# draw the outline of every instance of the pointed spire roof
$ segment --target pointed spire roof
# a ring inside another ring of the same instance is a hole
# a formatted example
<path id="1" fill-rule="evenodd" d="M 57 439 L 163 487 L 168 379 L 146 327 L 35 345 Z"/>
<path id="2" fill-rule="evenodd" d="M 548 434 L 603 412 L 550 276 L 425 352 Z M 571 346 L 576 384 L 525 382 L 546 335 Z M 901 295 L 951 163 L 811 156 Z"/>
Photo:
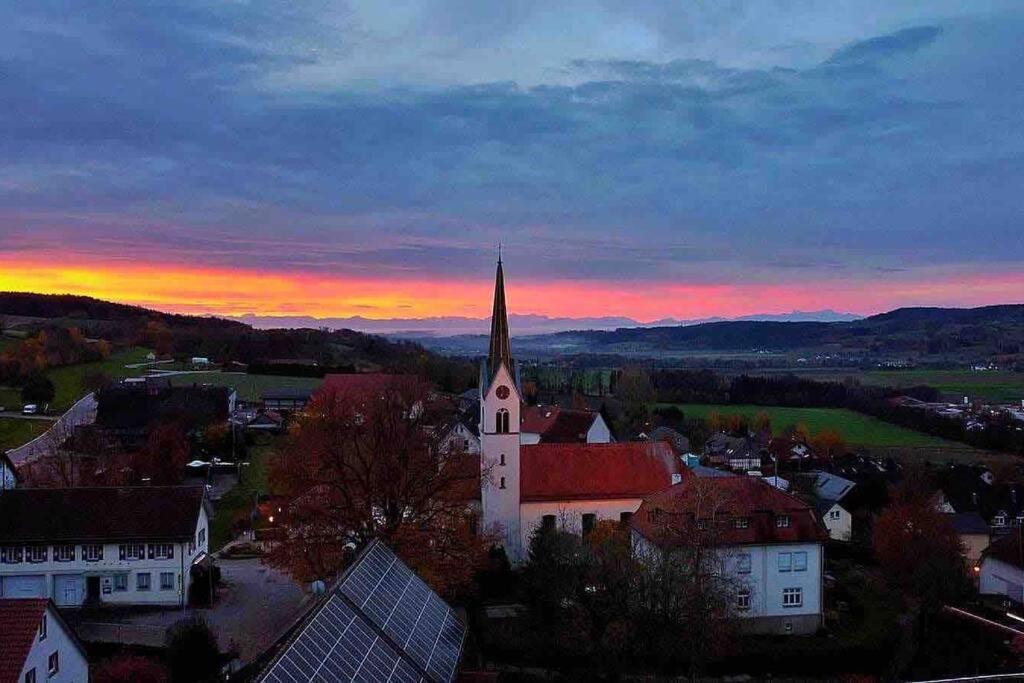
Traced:
<path id="1" fill-rule="evenodd" d="M 497 265 L 494 299 L 492 314 L 488 360 L 488 372 L 492 379 L 501 363 L 504 363 L 509 372 L 513 373 L 513 366 L 506 306 L 502 263 L 500 253 Z"/>

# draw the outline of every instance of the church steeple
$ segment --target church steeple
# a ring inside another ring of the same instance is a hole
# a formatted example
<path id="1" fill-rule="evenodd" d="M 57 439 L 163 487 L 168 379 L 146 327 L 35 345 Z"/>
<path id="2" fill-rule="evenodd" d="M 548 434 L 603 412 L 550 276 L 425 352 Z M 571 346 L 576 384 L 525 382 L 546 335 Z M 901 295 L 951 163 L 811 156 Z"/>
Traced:
<path id="1" fill-rule="evenodd" d="M 499 250 L 491 324 L 488 362 L 489 379 L 494 377 L 501 363 L 504 363 L 508 371 L 514 374 L 505 297 L 503 271 L 501 258 Z"/>

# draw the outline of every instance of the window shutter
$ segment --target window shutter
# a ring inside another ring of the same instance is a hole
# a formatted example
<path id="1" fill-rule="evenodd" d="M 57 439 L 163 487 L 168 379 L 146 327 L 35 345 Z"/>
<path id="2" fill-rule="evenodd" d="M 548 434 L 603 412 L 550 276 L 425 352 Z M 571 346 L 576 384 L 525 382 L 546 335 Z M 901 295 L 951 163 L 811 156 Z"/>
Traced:
<path id="1" fill-rule="evenodd" d="M 148 547 L 148 558 L 153 560 L 155 556 L 155 552 L 154 545 L 150 544 Z"/>
<path id="2" fill-rule="evenodd" d="M 168 553 L 167 555 L 169 559 L 173 559 L 174 557 L 174 545 L 170 543 L 167 547 L 168 549 Z"/>
<path id="3" fill-rule="evenodd" d="M 120 560 L 125 560 L 126 558 L 126 546 L 124 545 L 120 545 L 119 548 L 119 556 Z"/>

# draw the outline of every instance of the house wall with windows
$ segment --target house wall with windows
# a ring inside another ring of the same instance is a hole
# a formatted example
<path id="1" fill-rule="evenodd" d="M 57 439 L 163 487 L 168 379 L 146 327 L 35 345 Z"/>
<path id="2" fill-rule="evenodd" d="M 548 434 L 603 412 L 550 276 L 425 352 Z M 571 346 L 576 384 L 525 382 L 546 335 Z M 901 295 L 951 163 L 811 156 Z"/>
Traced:
<path id="1" fill-rule="evenodd" d="M 850 541 L 852 534 L 852 517 L 850 513 L 838 503 L 834 503 L 822 511 L 822 521 L 829 533 L 830 538 L 834 540 L 845 541 Z"/>
<path id="2" fill-rule="evenodd" d="M 544 517 L 548 517 L 557 529 L 577 534 L 584 532 L 584 515 L 591 515 L 594 523 L 601 521 L 623 521 L 622 514 L 633 515 L 642 503 L 642 498 L 626 498 L 620 499 L 539 502 L 522 502 L 521 507 L 521 523 L 523 548 L 528 548 L 533 533 L 546 522 Z"/>
<path id="3" fill-rule="evenodd" d="M 191 564 L 208 550 L 209 520 L 204 507 L 199 513 L 195 534 L 191 540 L 176 542 L 146 540 L 107 542 L 86 541 L 23 545 L 6 544 L 0 547 L 0 597 L 49 597 L 60 607 L 80 607 L 88 601 L 112 605 L 151 605 L 178 606 L 187 601 L 191 578 Z"/>
<path id="4" fill-rule="evenodd" d="M 87 683 L 89 676 L 88 662 L 82 649 L 72 636 L 67 627 L 51 605 L 46 608 L 45 615 L 21 671 L 18 683 Z"/>
<path id="5" fill-rule="evenodd" d="M 994 557 L 986 556 L 982 558 L 979 579 L 979 592 L 983 595 L 995 595 L 1004 596 L 1019 605 L 1024 603 L 1024 570 Z"/>

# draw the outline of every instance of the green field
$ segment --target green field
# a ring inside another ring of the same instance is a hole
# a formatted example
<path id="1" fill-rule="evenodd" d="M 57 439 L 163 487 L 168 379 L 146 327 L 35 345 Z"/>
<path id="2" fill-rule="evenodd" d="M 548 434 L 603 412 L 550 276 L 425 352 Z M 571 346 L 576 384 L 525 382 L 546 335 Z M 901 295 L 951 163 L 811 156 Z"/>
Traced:
<path id="1" fill-rule="evenodd" d="M 965 395 L 973 400 L 977 398 L 1005 402 L 1018 402 L 1024 398 L 1024 374 L 1003 371 L 942 370 L 906 370 L 902 371 L 867 371 L 862 376 L 861 381 L 865 384 L 901 387 L 919 385 L 926 385 L 934 387 L 951 399 L 959 401 Z"/>
<path id="2" fill-rule="evenodd" d="M 833 408 L 798 408 L 745 405 L 678 404 L 686 416 L 706 418 L 712 411 L 724 415 L 742 414 L 751 419 L 759 412 L 764 411 L 771 416 L 773 431 L 779 433 L 787 427 L 802 423 L 813 433 L 826 429 L 836 429 L 849 445 L 878 447 L 921 446 L 949 446 L 962 449 L 962 445 L 894 425 L 850 410 Z"/>
<path id="3" fill-rule="evenodd" d="M 51 369 L 47 374 L 54 383 L 56 391 L 55 399 L 50 406 L 51 413 L 60 413 L 65 411 L 86 393 L 84 381 L 87 376 L 93 373 L 102 373 L 115 380 L 145 375 L 145 368 L 130 369 L 125 367 L 126 364 L 145 362 L 149 350 L 144 348 L 137 348 L 115 353 L 103 361 L 64 366 Z"/>
<path id="4" fill-rule="evenodd" d="M 227 386 L 237 390 L 240 400 L 253 401 L 259 400 L 262 392 L 274 389 L 299 389 L 312 391 L 322 384 L 322 378 L 316 378 L 264 375 L 253 375 L 242 373 L 200 372 L 173 375 L 169 377 L 172 386 L 181 386 L 193 384 L 208 384 L 216 386 Z"/>
<path id="5" fill-rule="evenodd" d="M 26 420 L 14 418 L 0 418 L 0 453 L 23 445 L 43 433 L 50 425 L 50 421 L 32 420 Z"/>

